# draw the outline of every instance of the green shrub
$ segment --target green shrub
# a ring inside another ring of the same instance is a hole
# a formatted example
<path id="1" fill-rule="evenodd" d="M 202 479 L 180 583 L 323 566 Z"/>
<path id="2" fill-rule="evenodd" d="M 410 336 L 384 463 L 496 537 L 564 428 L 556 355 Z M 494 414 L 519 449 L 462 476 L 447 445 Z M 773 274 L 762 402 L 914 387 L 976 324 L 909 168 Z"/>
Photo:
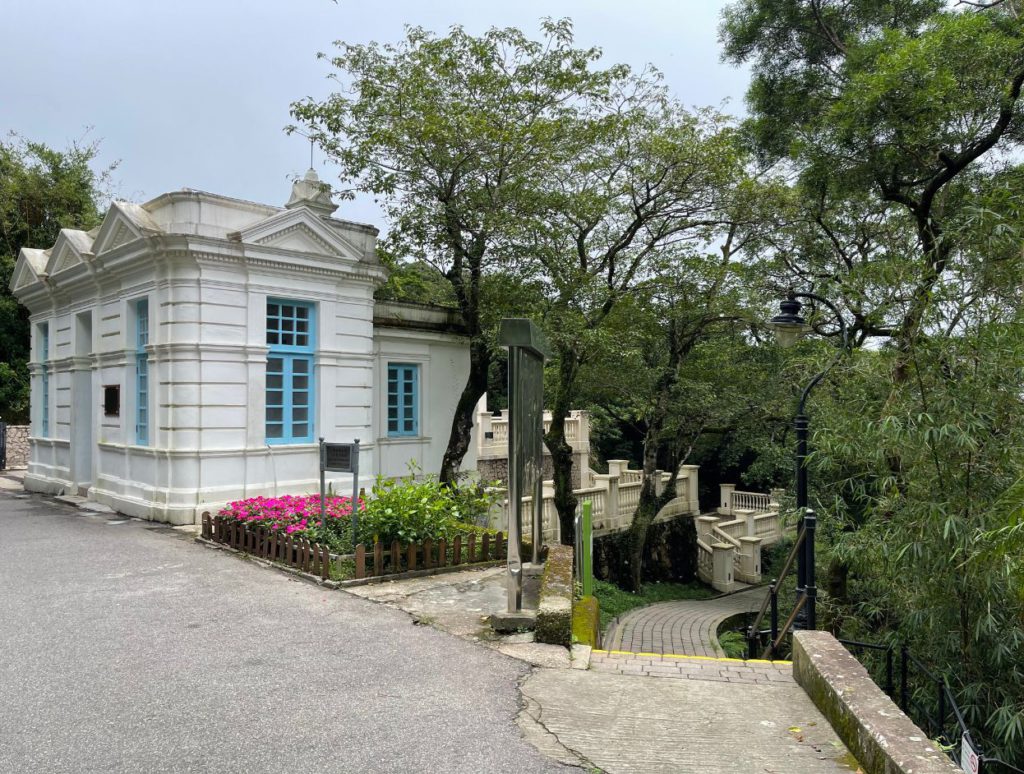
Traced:
<path id="1" fill-rule="evenodd" d="M 734 658 L 741 659 L 745 658 L 746 652 L 746 639 L 740 632 L 734 631 L 724 631 L 718 637 L 720 646 L 728 658 Z"/>
<path id="2" fill-rule="evenodd" d="M 495 497 L 476 484 L 443 485 L 433 475 L 416 479 L 414 473 L 397 480 L 378 477 L 359 521 L 359 541 L 368 544 L 378 540 L 386 544 L 396 540 L 402 543 L 419 542 L 426 539 L 450 539 L 456 535 L 474 531 L 486 531 L 472 525 L 485 517 Z"/>

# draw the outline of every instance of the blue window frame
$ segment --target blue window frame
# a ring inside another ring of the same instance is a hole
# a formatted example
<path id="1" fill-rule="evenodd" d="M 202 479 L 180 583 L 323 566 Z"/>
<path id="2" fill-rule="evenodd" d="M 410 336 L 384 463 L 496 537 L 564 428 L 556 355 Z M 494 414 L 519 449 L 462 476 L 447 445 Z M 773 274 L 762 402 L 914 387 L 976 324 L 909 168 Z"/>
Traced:
<path id="1" fill-rule="evenodd" d="M 41 420 L 41 437 L 49 437 L 49 410 L 50 398 L 48 366 L 49 354 L 49 328 L 48 323 L 41 323 L 39 329 L 41 339 L 40 346 L 40 360 L 42 364 L 41 373 L 41 399 L 42 403 Z"/>
<path id="2" fill-rule="evenodd" d="M 266 342 L 269 348 L 266 375 L 266 404 L 265 431 L 267 444 L 279 444 L 312 442 L 314 434 L 313 410 L 314 404 L 313 356 L 315 349 L 315 310 L 313 304 L 279 299 L 268 299 L 266 318 Z"/>
<path id="3" fill-rule="evenodd" d="M 140 445 L 148 445 L 148 357 L 145 348 L 149 341 L 149 322 L 148 299 L 141 299 L 136 302 L 136 443 Z"/>
<path id="4" fill-rule="evenodd" d="M 417 436 L 419 432 L 418 418 L 419 408 L 419 366 L 415 364 L 399 363 L 388 363 L 387 416 L 388 437 L 402 437 Z"/>

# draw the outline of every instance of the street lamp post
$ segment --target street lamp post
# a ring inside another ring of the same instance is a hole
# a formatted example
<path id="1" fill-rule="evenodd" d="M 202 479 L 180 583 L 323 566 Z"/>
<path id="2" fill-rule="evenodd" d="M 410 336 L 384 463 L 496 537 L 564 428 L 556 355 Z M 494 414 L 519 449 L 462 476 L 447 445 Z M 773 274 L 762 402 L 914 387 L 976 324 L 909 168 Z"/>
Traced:
<path id="1" fill-rule="evenodd" d="M 849 348 L 849 343 L 846 324 L 839 309 L 829 301 L 813 293 L 790 292 L 787 299 L 780 303 L 780 314 L 770 320 L 780 346 L 791 347 L 809 328 L 800 313 L 802 306 L 798 298 L 803 298 L 824 306 L 833 312 L 838 322 L 842 338 L 842 347 L 827 367 L 813 377 L 802 391 L 794 421 L 794 429 L 796 437 L 796 504 L 805 528 L 804 546 L 797 556 L 797 599 L 806 592 L 806 629 L 816 629 L 816 605 L 815 550 L 816 517 L 813 511 L 808 510 L 807 466 L 809 419 L 806 413 L 806 402 L 811 391 L 828 373 Z"/>

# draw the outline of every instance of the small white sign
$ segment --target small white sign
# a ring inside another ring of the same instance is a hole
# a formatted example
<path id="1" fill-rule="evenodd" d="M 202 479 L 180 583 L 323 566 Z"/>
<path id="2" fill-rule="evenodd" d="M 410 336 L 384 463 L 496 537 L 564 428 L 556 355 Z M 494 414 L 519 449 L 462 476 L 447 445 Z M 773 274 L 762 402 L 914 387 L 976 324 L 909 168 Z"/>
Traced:
<path id="1" fill-rule="evenodd" d="M 979 756 L 970 743 L 966 734 L 963 734 L 961 741 L 961 748 L 960 765 L 963 771 L 972 774 L 978 774 L 980 770 L 980 761 Z"/>

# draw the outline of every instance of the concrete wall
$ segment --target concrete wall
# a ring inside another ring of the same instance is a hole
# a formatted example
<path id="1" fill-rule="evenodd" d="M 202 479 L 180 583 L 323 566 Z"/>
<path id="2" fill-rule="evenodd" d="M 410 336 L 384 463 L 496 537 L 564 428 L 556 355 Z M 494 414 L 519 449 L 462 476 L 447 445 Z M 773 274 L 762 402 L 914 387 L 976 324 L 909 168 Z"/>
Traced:
<path id="1" fill-rule="evenodd" d="M 6 425 L 6 469 L 18 469 L 27 467 L 30 451 L 29 437 L 30 433 L 30 425 Z"/>
<path id="2" fill-rule="evenodd" d="M 833 727 L 843 742 L 868 774 L 953 774 L 961 770 L 882 691 L 873 681 L 865 668 L 828 632 L 814 631 L 798 631 L 793 636 L 793 665 L 794 677 Z"/>

